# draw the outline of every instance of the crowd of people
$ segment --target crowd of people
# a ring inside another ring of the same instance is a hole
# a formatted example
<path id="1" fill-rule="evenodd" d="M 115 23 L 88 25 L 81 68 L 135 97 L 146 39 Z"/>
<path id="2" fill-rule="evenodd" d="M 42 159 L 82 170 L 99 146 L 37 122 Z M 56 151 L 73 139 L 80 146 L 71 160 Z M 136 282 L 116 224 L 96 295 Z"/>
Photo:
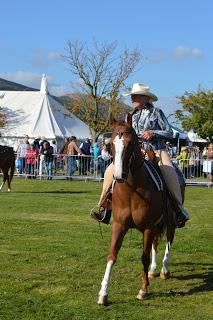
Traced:
<path id="1" fill-rule="evenodd" d="M 109 144 L 95 142 L 93 144 L 91 139 L 87 138 L 82 142 L 78 142 L 76 137 L 65 138 L 59 149 L 56 140 L 48 141 L 43 137 L 39 137 L 30 143 L 27 135 L 23 140 L 21 140 L 17 149 L 16 168 L 18 174 L 25 174 L 27 178 L 31 179 L 31 178 L 35 179 L 37 175 L 46 176 L 48 180 L 52 180 L 54 173 L 58 173 L 60 169 L 63 170 L 63 175 L 66 175 L 67 180 L 71 180 L 75 172 L 79 175 L 83 176 L 92 174 L 103 178 L 107 167 L 109 166 L 112 161 L 112 156 Z M 202 148 L 198 145 L 188 146 L 181 146 L 179 153 L 177 146 L 167 142 L 166 144 L 166 148 L 173 162 L 176 162 L 181 169 L 186 179 L 197 178 L 203 175 L 206 177 L 209 176 L 211 184 L 213 181 L 213 145 L 212 143 Z"/>
<path id="2" fill-rule="evenodd" d="M 72 180 L 73 175 L 77 171 L 79 175 L 86 175 L 95 173 L 103 178 L 105 170 L 110 163 L 112 158 L 109 145 L 96 143 L 92 144 L 92 141 L 88 138 L 87 138 L 79 144 L 75 135 L 69 138 L 65 138 L 60 147 L 57 144 L 56 140 L 48 141 L 43 137 L 36 138 L 32 143 L 27 135 L 21 140 L 17 149 L 16 166 L 17 173 L 21 175 L 24 174 L 29 179 L 35 179 L 37 175 L 41 176 L 45 175 L 49 181 L 53 179 L 53 171 L 57 172 L 62 168 L 67 180 Z"/>

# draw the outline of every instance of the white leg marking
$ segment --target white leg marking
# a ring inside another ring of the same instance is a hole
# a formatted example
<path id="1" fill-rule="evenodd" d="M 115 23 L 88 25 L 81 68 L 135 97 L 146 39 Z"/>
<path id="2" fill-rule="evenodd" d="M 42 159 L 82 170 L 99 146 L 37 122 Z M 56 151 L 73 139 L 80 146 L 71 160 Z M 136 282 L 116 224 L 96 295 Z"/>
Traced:
<path id="1" fill-rule="evenodd" d="M 113 261 L 111 260 L 109 261 L 108 261 L 105 272 L 104 277 L 101 284 L 101 288 L 99 292 L 99 296 L 107 296 L 108 292 L 108 289 L 110 278 L 111 273 L 113 265 Z"/>
<path id="2" fill-rule="evenodd" d="M 117 179 L 121 179 L 122 177 L 122 156 L 124 148 L 124 146 L 123 141 L 124 141 L 123 137 L 119 139 L 119 138 L 117 135 L 113 142 L 115 146 L 115 151 L 114 168 L 114 177 Z"/>
<path id="3" fill-rule="evenodd" d="M 0 187 L 0 190 L 2 190 L 4 183 L 5 182 L 3 182 Z"/>
<path id="4" fill-rule="evenodd" d="M 166 248 L 163 260 L 163 266 L 161 270 L 161 272 L 167 274 L 169 271 L 168 266 L 169 268 L 170 260 L 170 249 L 171 245 L 169 241 L 168 241 L 166 245 Z"/>
<path id="5" fill-rule="evenodd" d="M 150 272 L 151 272 L 155 274 L 156 274 L 157 264 L 157 252 L 154 248 L 152 244 L 152 259 L 150 268 Z"/>

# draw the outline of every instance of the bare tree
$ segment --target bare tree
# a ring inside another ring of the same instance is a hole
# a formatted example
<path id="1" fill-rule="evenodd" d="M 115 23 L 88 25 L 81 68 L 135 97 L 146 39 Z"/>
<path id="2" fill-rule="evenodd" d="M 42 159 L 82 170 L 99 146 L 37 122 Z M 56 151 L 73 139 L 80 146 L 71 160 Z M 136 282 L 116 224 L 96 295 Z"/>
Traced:
<path id="1" fill-rule="evenodd" d="M 94 140 L 97 140 L 98 136 L 106 130 L 109 124 L 109 113 L 115 114 L 124 109 L 124 104 L 120 98 L 120 92 L 125 86 L 125 82 L 128 78 L 135 70 L 141 59 L 141 53 L 139 49 L 128 50 L 124 50 L 121 54 L 116 56 L 115 52 L 117 47 L 117 43 L 105 43 L 99 46 L 95 40 L 93 50 L 92 52 L 84 43 L 77 41 L 74 42 L 70 41 L 67 44 L 66 53 L 63 57 L 68 64 L 71 73 L 77 77 L 78 81 L 78 90 L 80 94 L 76 94 L 72 95 L 73 102 L 71 107 L 72 112 L 79 116 L 90 128 L 91 134 Z"/>

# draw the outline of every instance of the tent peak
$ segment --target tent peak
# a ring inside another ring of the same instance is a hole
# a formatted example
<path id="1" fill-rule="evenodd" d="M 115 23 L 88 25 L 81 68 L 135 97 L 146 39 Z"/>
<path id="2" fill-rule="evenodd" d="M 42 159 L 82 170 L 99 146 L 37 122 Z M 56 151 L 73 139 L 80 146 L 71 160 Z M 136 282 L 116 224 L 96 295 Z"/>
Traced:
<path id="1" fill-rule="evenodd" d="M 47 80 L 46 76 L 44 73 L 42 76 L 40 90 L 41 93 L 46 94 L 48 93 Z"/>

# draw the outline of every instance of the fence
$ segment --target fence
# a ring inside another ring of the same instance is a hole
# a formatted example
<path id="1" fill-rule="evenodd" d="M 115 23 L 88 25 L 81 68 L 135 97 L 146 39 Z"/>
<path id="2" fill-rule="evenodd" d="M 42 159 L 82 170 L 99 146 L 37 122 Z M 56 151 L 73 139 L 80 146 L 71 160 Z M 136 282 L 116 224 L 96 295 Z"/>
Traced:
<path id="1" fill-rule="evenodd" d="M 65 179 L 69 180 L 73 179 L 94 180 L 98 180 L 103 179 L 106 168 L 111 162 L 111 158 L 109 161 L 104 161 L 100 159 L 95 160 L 94 157 L 90 156 L 79 155 L 75 156 L 61 155 L 54 155 L 53 161 L 47 164 L 44 159 L 44 155 L 39 155 L 34 163 L 27 164 L 24 158 L 20 158 L 16 159 L 16 168 L 15 175 L 20 177 L 22 176 L 28 178 L 34 178 L 47 179 L 45 178 L 54 179 Z"/>
<path id="2" fill-rule="evenodd" d="M 95 160 L 93 156 L 84 156 L 80 155 L 76 156 L 60 155 L 55 155 L 52 163 L 47 167 L 44 160 L 44 157 L 42 156 L 38 156 L 34 164 L 27 165 L 24 158 L 16 159 L 16 168 L 15 175 L 24 177 L 29 178 L 37 178 L 44 179 L 48 178 L 52 179 L 68 179 L 95 180 L 99 180 L 103 179 L 104 174 L 106 167 L 110 164 L 111 160 L 107 161 L 100 159 Z M 182 171 L 188 184 L 205 184 L 210 181 L 209 177 L 211 170 L 212 161 L 205 159 L 196 159 L 193 164 L 188 160 L 180 160 L 172 159 L 172 161 L 178 164 Z"/>

